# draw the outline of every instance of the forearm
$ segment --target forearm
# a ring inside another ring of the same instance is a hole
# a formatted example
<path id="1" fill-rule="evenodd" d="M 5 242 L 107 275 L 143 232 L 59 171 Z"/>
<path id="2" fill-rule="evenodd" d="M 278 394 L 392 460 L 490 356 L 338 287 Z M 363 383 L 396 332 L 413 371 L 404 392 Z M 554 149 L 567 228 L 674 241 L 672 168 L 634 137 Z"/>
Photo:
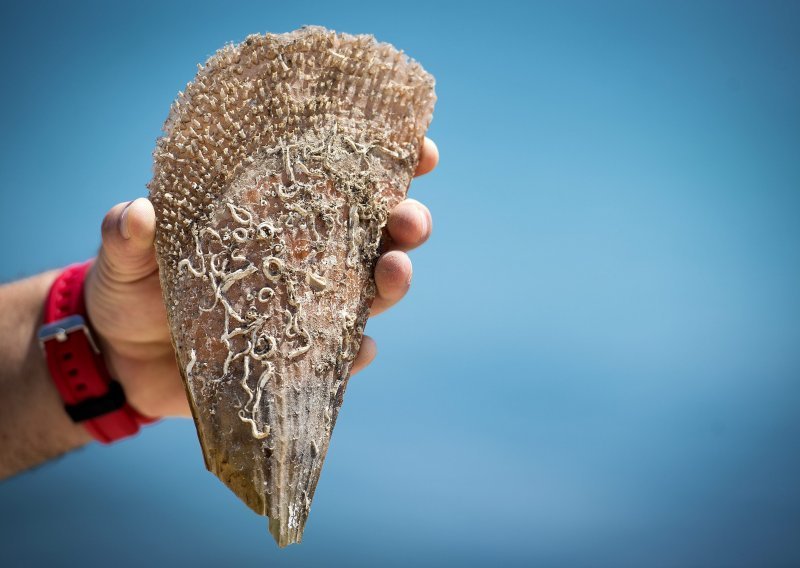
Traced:
<path id="1" fill-rule="evenodd" d="M 43 305 L 49 288 L 56 276 L 54 272 L 39 275 L 0 287 L 0 479 L 25 470 L 85 444 L 92 439 L 81 425 L 73 423 L 65 412 L 61 398 L 52 380 L 45 360 L 36 338 L 36 331 L 41 322 Z"/>

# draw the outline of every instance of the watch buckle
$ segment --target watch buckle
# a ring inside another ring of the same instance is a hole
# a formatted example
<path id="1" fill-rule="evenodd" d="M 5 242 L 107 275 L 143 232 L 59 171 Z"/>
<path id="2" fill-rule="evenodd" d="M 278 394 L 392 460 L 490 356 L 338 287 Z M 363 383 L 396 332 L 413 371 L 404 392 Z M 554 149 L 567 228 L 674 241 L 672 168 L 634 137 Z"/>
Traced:
<path id="1" fill-rule="evenodd" d="M 55 340 L 60 343 L 66 341 L 69 334 L 79 331 L 84 333 L 95 354 L 99 354 L 100 351 L 92 335 L 84 318 L 79 315 L 73 315 L 42 325 L 39 329 L 37 336 L 40 346 L 44 351 L 45 345 L 48 341 Z"/>

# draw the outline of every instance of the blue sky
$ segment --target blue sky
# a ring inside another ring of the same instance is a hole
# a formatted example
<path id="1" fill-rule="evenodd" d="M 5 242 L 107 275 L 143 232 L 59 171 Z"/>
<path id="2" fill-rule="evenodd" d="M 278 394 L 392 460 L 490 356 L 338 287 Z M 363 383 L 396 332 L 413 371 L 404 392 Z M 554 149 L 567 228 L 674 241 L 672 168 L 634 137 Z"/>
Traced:
<path id="1" fill-rule="evenodd" d="M 174 96 L 216 48 L 255 32 L 284 32 L 309 23 L 353 33 L 372 33 L 408 52 L 436 76 L 439 99 L 430 133 L 443 155 L 437 172 L 412 184 L 411 195 L 430 205 L 435 235 L 414 254 L 415 283 L 403 304 L 367 325 L 381 350 L 375 363 L 350 383 L 302 545 L 277 550 L 265 525 L 205 470 L 191 422 L 168 421 L 111 448 L 93 446 L 0 485 L 0 565 L 11 566 L 138 565 L 395 566 L 787 566 L 800 564 L 800 453 L 800 296 L 800 74 L 800 9 L 796 2 L 405 2 L 398 4 L 367 2 L 4 3 L 0 10 L 1 82 L 0 191 L 0 279 L 7 280 L 89 257 L 99 244 L 99 222 L 110 205 L 145 194 L 154 144 Z"/>

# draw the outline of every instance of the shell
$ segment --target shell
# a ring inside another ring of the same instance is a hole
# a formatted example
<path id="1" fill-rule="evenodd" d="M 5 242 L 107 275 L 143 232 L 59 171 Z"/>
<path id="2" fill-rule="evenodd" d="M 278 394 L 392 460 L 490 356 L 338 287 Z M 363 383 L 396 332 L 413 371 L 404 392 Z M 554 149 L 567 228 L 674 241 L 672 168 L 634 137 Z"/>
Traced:
<path id="1" fill-rule="evenodd" d="M 256 512 L 270 517 L 269 529 L 281 547 L 300 540 L 375 290 L 372 274 L 389 210 L 406 196 L 435 101 L 434 80 L 422 67 L 388 44 L 376 42 L 372 36 L 338 34 L 320 27 L 308 27 L 286 34 L 251 35 L 242 44 L 226 46 L 209 59 L 173 105 L 154 153 L 154 176 L 148 187 L 157 215 L 156 253 L 174 348 L 184 380 L 207 467 Z"/>

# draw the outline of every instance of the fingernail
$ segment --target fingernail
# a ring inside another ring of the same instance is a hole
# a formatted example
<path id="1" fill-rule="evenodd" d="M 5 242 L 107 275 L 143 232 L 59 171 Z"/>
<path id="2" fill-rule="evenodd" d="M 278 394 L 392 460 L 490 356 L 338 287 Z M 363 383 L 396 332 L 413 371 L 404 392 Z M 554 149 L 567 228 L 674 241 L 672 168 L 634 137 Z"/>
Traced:
<path id="1" fill-rule="evenodd" d="M 423 234 L 426 239 L 429 234 L 431 229 L 429 221 L 428 216 L 422 206 L 417 206 L 417 215 L 419 216 L 422 228 L 423 228 Z"/>
<path id="2" fill-rule="evenodd" d="M 120 217 L 119 226 L 120 233 L 123 239 L 127 240 L 131 238 L 130 230 L 128 223 L 128 214 L 131 204 L 134 202 L 132 201 L 127 204 Z"/>

